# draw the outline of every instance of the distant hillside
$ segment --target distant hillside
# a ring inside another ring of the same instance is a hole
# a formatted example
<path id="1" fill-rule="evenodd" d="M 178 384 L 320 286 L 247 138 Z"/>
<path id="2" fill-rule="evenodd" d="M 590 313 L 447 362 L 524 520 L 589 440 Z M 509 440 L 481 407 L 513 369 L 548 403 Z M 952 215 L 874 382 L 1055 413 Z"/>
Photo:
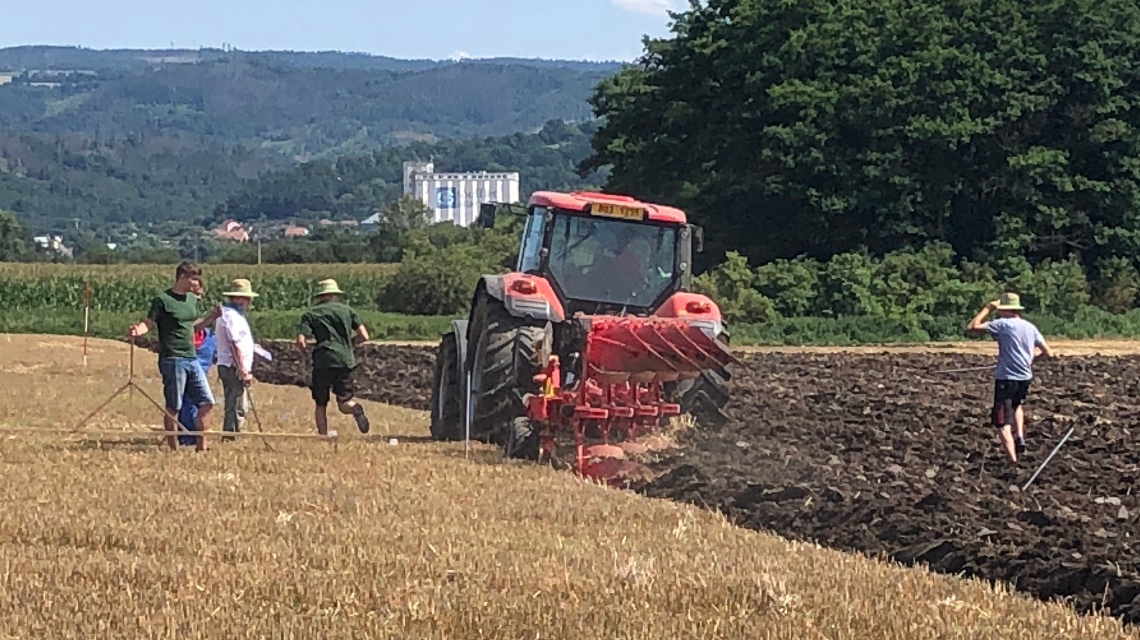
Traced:
<path id="1" fill-rule="evenodd" d="M 337 216 L 366 217 L 402 193 L 402 164 L 405 160 L 434 158 L 438 170 L 519 170 L 524 195 L 538 188 L 571 188 L 600 185 L 602 177 L 579 178 L 574 167 L 588 155 L 593 124 L 575 125 L 552 120 L 538 133 L 462 139 L 379 149 L 370 154 L 347 156 L 334 162 L 316 161 L 297 166 L 283 157 L 259 157 L 241 147 L 213 146 L 187 134 L 143 134 L 95 140 L 82 134 L 61 134 L 0 132 L 0 208 L 15 211 L 36 234 L 59 233 L 72 237 L 77 219 L 80 228 L 114 239 L 133 230 L 171 222 L 199 225 L 228 216 L 244 219 Z"/>
<path id="2" fill-rule="evenodd" d="M 213 48 L 148 50 L 128 49 L 99 50 L 76 47 L 50 46 L 19 46 L 0 49 L 0 70 L 136 70 L 156 65 L 165 64 L 206 62 L 245 56 L 266 57 L 300 68 L 323 68 L 341 70 L 417 71 L 456 64 L 453 60 L 408 60 L 362 53 L 333 51 L 310 52 L 284 51 L 225 51 Z M 512 65 L 542 68 L 557 68 L 596 73 L 613 73 L 620 68 L 620 62 L 599 62 L 518 58 L 465 59 L 464 64 Z"/>
<path id="3" fill-rule="evenodd" d="M 587 187 L 600 188 L 606 175 L 578 176 L 577 164 L 590 154 L 590 140 L 596 124 L 568 125 L 560 121 L 552 121 L 536 134 L 518 133 L 496 138 L 477 138 L 442 141 L 434 144 L 418 143 L 404 147 L 380 149 L 368 155 L 342 157 L 334 162 L 317 161 L 304 164 L 290 171 L 272 174 L 250 182 L 218 207 L 214 216 L 217 221 L 229 217 L 244 221 L 259 219 L 284 219 L 296 217 L 366 217 L 402 194 L 402 165 L 404 161 L 433 159 L 436 170 L 447 172 L 483 170 L 520 172 L 520 195 L 525 200 L 533 191 L 541 189 L 568 190 Z"/>
<path id="4" fill-rule="evenodd" d="M 94 139 L 139 134 L 190 136 L 205 145 L 246 147 L 259 153 L 303 161 L 369 151 L 379 146 L 457 137 L 502 135 L 518 131 L 535 131 L 550 119 L 585 121 L 592 116 L 586 100 L 593 87 L 617 65 L 547 61 L 467 61 L 459 62 L 412 61 L 339 53 L 183 51 L 93 51 L 63 48 L 25 47 L 0 50 L 0 68 L 16 72 L 11 82 L 0 87 L 0 126 L 21 131 L 55 134 L 82 133 Z"/>
<path id="5" fill-rule="evenodd" d="M 286 169 L 293 164 L 282 157 L 276 160 L 258 157 L 241 147 L 223 147 L 206 144 L 191 136 L 177 134 L 161 135 L 135 135 L 96 141 L 81 134 L 22 133 L 0 130 L 0 208 L 15 211 L 36 234 L 73 230 L 77 220 L 82 228 L 102 232 L 131 223 L 142 225 L 172 220 L 198 223 L 208 217 L 217 203 L 244 186 L 245 182 L 269 171 Z"/>

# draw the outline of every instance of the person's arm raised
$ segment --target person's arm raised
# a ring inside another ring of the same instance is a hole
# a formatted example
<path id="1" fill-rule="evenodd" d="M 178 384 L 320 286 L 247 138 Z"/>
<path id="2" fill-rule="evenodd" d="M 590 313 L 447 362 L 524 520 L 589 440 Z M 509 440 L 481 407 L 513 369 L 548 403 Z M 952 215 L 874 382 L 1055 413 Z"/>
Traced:
<path id="1" fill-rule="evenodd" d="M 197 320 L 193 327 L 195 332 L 212 323 L 219 317 L 221 316 L 223 307 L 219 304 L 211 310 L 211 312 L 204 317 Z"/>
<path id="2" fill-rule="evenodd" d="M 995 300 L 986 305 L 983 309 L 978 312 L 966 327 L 967 333 L 976 335 L 981 334 L 987 331 L 988 327 L 987 319 L 994 309 L 996 309 L 999 303 Z"/>

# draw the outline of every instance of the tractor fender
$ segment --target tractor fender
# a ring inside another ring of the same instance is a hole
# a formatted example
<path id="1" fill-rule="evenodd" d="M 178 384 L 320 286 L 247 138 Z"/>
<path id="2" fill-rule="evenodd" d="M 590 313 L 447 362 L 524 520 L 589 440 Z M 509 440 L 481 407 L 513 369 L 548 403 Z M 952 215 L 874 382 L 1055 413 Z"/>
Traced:
<path id="1" fill-rule="evenodd" d="M 682 291 L 674 293 L 656 310 L 655 315 L 661 317 L 682 319 L 699 326 L 710 338 L 725 340 L 727 336 L 719 307 L 711 298 L 702 294 Z"/>
<path id="2" fill-rule="evenodd" d="M 514 317 L 526 317 L 553 323 L 562 323 L 565 319 L 564 309 L 550 282 L 545 277 L 517 272 L 499 275 L 483 275 L 476 289 L 476 300 L 480 291 L 485 291 L 487 295 L 503 303 L 508 312 Z"/>

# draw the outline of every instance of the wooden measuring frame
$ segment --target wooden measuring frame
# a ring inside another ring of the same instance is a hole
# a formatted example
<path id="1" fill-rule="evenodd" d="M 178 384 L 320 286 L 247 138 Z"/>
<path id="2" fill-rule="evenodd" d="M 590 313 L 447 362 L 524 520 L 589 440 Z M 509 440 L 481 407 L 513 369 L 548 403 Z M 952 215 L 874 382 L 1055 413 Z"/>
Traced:
<path id="1" fill-rule="evenodd" d="M 132 391 L 131 399 L 133 403 L 133 391 L 137 389 L 140 394 L 166 416 L 170 417 L 179 427 L 179 431 L 169 431 L 164 429 L 164 433 L 169 433 L 169 438 L 176 438 L 180 434 L 189 434 L 204 438 L 206 432 L 191 431 L 179 422 L 176 415 L 165 407 L 157 402 L 141 387 L 134 381 L 135 341 L 133 337 L 129 341 L 130 346 L 129 373 L 128 379 L 125 383 L 94 410 L 81 420 L 70 432 L 75 433 L 81 433 L 83 426 L 121 394 L 125 391 Z"/>
<path id="2" fill-rule="evenodd" d="M 180 435 L 191 435 L 196 438 L 215 437 L 260 437 L 269 451 L 273 451 L 266 441 L 273 438 L 288 439 L 331 440 L 334 445 L 334 450 L 338 450 L 337 444 L 339 440 L 337 435 L 320 435 L 264 432 L 248 389 L 246 391 L 258 432 L 194 431 L 188 429 L 178 421 L 177 416 L 156 401 L 134 381 L 134 355 L 135 341 L 133 337 L 129 340 L 130 348 L 129 371 L 128 380 L 99 406 L 85 417 L 73 429 L 45 428 L 0 428 L 0 433 L 15 432 L 67 435 L 81 435 L 107 437 L 148 437 L 159 436 L 169 438 L 176 438 Z M 161 431 L 86 431 L 81 428 L 123 392 L 136 390 L 166 416 L 170 416 L 179 427 L 179 431 L 169 431 L 165 429 Z"/>

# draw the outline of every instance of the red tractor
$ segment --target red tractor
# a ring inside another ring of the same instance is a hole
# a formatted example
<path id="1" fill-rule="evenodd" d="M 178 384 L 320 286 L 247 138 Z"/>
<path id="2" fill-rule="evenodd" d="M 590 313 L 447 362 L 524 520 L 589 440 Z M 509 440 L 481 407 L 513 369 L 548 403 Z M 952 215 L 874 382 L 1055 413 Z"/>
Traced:
<path id="1" fill-rule="evenodd" d="M 737 361 L 727 350 L 727 338 L 718 307 L 709 297 L 691 292 L 692 252 L 701 248 L 702 230 L 687 223 L 683 211 L 616 195 L 591 192 L 537 192 L 530 198 L 516 270 L 504 275 L 483 275 L 476 287 L 467 320 L 458 320 L 440 342 L 433 383 L 431 434 L 437 440 L 473 439 L 498 443 L 509 457 L 536 459 L 551 450 L 559 431 L 574 435 L 579 473 L 598 476 L 596 463 L 603 457 L 621 457 L 622 451 L 614 445 L 658 428 L 672 415 L 688 412 L 702 420 L 717 417 L 728 396 L 724 384 L 730 375 L 725 367 Z M 489 204 L 482 205 L 478 225 L 492 227 L 499 207 Z M 601 444 L 587 446 L 587 441 L 601 438 Z"/>

